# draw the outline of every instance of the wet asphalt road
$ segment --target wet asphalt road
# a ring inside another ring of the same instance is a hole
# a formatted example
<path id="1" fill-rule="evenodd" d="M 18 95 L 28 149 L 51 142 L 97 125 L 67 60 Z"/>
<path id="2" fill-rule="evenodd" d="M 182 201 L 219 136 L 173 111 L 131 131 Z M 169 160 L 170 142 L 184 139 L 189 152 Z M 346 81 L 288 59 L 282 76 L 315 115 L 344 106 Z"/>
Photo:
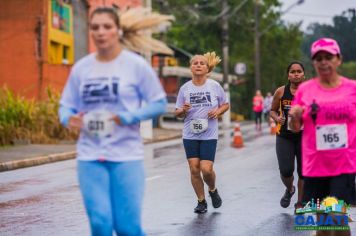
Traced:
<path id="1" fill-rule="evenodd" d="M 180 139 L 145 146 L 146 160 L 146 189 L 143 213 L 143 224 L 147 235 L 195 235 L 261 235 L 265 236 L 292 235 L 311 235 L 311 231 L 298 232 L 293 229 L 294 223 L 293 204 L 296 200 L 294 196 L 290 207 L 284 209 L 279 206 L 279 200 L 284 191 L 279 175 L 274 147 L 275 140 L 273 136 L 269 135 L 267 129 L 261 134 L 254 133 L 253 126 L 243 126 L 243 130 L 245 142 L 245 147 L 240 149 L 230 147 L 231 137 L 228 131 L 219 141 L 215 167 L 217 175 L 217 186 L 223 200 L 222 208 L 216 209 L 212 208 L 210 198 L 208 197 L 208 213 L 199 215 L 192 212 L 196 204 L 196 198 L 190 183 L 189 172 Z M 74 160 L 0 173 L 0 235 L 89 235 L 89 230 L 78 187 L 75 170 L 76 165 Z M 351 223 L 351 227 L 356 233 L 356 223 Z M 351 214 L 356 216 L 356 211 L 352 208 Z"/>

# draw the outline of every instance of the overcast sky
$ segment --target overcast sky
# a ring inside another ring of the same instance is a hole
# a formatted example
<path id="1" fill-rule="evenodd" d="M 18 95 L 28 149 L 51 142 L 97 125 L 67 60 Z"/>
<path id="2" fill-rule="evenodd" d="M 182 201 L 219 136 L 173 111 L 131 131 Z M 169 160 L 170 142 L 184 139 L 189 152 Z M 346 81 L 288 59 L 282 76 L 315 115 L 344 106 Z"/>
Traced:
<path id="1" fill-rule="evenodd" d="M 356 0 L 304 0 L 304 4 L 294 6 L 286 13 L 282 17 L 282 19 L 288 22 L 294 22 L 303 21 L 301 28 L 304 32 L 310 23 L 317 22 L 323 24 L 332 24 L 332 20 L 333 16 L 337 15 L 341 15 L 341 13 L 349 8 L 356 8 Z M 292 5 L 298 1 L 296 0 L 281 0 L 283 5 L 281 9 L 284 11 Z"/>

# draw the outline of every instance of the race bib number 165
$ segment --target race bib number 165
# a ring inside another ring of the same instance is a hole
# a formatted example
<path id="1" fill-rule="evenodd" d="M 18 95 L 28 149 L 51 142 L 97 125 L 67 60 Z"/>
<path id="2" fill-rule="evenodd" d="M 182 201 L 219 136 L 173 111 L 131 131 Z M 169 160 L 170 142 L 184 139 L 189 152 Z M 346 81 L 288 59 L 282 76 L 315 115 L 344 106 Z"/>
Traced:
<path id="1" fill-rule="evenodd" d="M 347 148 L 348 144 L 347 124 L 334 124 L 332 125 L 325 125 L 317 126 L 316 129 L 316 134 L 317 150 L 331 150 L 343 148 Z"/>

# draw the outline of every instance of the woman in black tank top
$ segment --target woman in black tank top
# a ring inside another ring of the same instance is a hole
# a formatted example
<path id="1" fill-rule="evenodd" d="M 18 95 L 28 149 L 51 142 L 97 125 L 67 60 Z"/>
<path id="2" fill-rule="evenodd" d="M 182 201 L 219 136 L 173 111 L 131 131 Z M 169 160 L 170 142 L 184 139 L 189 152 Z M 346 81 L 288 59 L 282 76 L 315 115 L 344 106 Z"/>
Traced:
<path id="1" fill-rule="evenodd" d="M 276 149 L 281 179 L 286 188 L 285 192 L 280 201 L 280 205 L 285 208 L 289 206 L 292 197 L 296 189 L 293 184 L 294 176 L 293 177 L 295 159 L 297 159 L 298 185 L 298 200 L 295 205 L 295 209 L 302 207 L 303 187 L 303 181 L 301 171 L 301 132 L 297 133 L 293 133 L 289 128 L 288 123 L 288 113 L 291 108 L 292 101 L 295 93 L 299 85 L 304 79 L 304 66 L 299 62 L 291 62 L 287 68 L 288 82 L 287 84 L 278 88 L 274 95 L 270 115 L 277 124 Z"/>
<path id="2" fill-rule="evenodd" d="M 292 139 L 299 138 L 301 134 L 301 132 L 297 133 L 292 132 L 288 126 L 288 113 L 291 108 L 292 101 L 294 97 L 294 96 L 291 91 L 291 82 L 289 81 L 287 85 L 284 86 L 284 89 L 282 97 L 280 99 L 280 104 L 278 112 L 278 116 L 283 116 L 281 117 L 285 118 L 285 122 L 283 124 L 279 123 L 278 122 L 277 130 L 277 134 L 278 136 Z M 297 90 L 294 86 L 299 86 L 294 84 L 293 83 L 293 91 Z"/>

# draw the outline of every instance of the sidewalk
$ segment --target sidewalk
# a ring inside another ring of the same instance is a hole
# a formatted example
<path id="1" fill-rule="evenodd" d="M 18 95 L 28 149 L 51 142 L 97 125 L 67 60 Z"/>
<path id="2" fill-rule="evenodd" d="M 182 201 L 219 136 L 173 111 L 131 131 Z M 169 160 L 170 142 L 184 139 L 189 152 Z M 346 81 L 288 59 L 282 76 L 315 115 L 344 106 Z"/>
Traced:
<path id="1" fill-rule="evenodd" d="M 40 144 L 20 145 L 0 148 L 0 172 L 44 164 L 59 161 L 74 159 L 76 155 L 75 146 L 75 142 L 71 143 L 51 144 Z M 153 139 L 144 140 L 145 144 L 173 139 L 182 137 L 181 136 L 182 129 L 169 129 L 153 128 Z"/>
<path id="2" fill-rule="evenodd" d="M 12 170 L 22 168 L 45 164 L 60 161 L 72 159 L 76 158 L 76 151 L 75 142 L 70 143 L 66 142 L 67 143 L 63 142 L 59 144 L 39 144 L 21 145 L 17 145 L 9 147 L 4 147 L 0 148 L 0 172 Z M 164 141 L 172 139 L 181 138 L 182 134 L 182 123 L 174 129 L 160 128 L 153 128 L 153 139 L 145 139 L 144 144 Z M 248 124 L 252 122 L 247 121 L 239 124 L 243 126 Z M 232 124 L 231 128 L 234 126 Z"/>

